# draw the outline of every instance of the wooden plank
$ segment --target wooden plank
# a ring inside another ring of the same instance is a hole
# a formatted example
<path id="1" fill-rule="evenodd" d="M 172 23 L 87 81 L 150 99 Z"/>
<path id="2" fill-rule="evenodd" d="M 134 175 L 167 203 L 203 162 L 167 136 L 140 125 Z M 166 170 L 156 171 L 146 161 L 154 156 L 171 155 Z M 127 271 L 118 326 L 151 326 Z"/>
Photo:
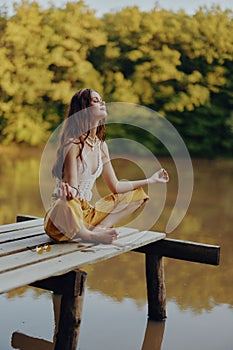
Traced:
<path id="1" fill-rule="evenodd" d="M 3 256 L 27 250 L 27 248 L 32 248 L 32 250 L 35 246 L 47 243 L 51 243 L 51 239 L 45 234 L 42 234 L 38 236 L 33 236 L 29 237 L 25 236 L 25 238 L 20 240 L 4 242 L 0 244 L 0 257 Z M 117 229 L 119 236 L 119 243 L 120 241 L 121 243 L 120 238 L 131 235 L 138 231 L 137 229 L 121 227 Z M 58 245 L 64 246 L 64 243 Z M 21 230 L 20 232 L 19 230 L 19 236 L 20 234 Z M 3 235 L 7 235 L 7 233 Z"/>
<path id="2" fill-rule="evenodd" d="M 0 234 L 11 231 L 13 232 L 14 231 L 20 230 L 26 228 L 32 228 L 38 226 L 40 226 L 44 224 L 44 220 L 43 218 L 39 218 L 39 219 L 25 221 L 23 222 L 19 222 L 11 224 L 1 225 L 0 228 Z"/>
<path id="3" fill-rule="evenodd" d="M 116 228 L 118 235 L 118 241 L 120 237 L 121 238 L 125 236 L 129 236 L 137 232 L 139 232 L 139 230 L 134 228 L 126 227 L 118 227 Z"/>
<path id="4" fill-rule="evenodd" d="M 3 256 L 13 254 L 27 249 L 27 247 L 32 248 L 36 246 L 41 244 L 50 243 L 51 239 L 45 234 L 44 235 L 40 235 L 35 237 L 31 237 L 20 240 L 8 242 L 0 244 L 0 257 Z"/>
<path id="5" fill-rule="evenodd" d="M 86 249 L 86 251 L 77 251 L 51 259 L 41 261 L 37 263 L 14 269 L 5 273 L 0 274 L 0 293 L 2 293 L 24 285 L 30 284 L 36 281 L 51 277 L 51 276 L 60 275 L 83 266 L 96 263 L 105 260 L 136 248 L 142 245 L 151 243 L 164 238 L 166 234 L 147 231 L 148 234 L 143 234 L 143 239 L 133 240 L 131 245 L 129 243 L 125 246 L 119 246 L 114 244 L 110 245 L 104 245 L 100 244 Z"/>
<path id="6" fill-rule="evenodd" d="M 0 264 L 1 268 L 0 273 L 4 273 L 13 269 L 20 268 L 30 264 L 37 263 L 44 260 L 48 260 L 57 257 L 75 252 L 78 250 L 83 251 L 81 250 L 87 251 L 91 246 L 91 251 L 99 249 L 99 246 L 93 244 L 83 243 L 74 243 L 52 244 L 50 248 L 50 251 L 46 251 L 42 254 L 38 254 L 35 250 L 35 246 L 41 244 L 41 240 L 33 240 L 27 241 L 27 248 L 25 245 L 25 240 L 23 246 L 22 244 L 23 242 L 12 243 L 7 245 L 5 243 L 2 250 L 0 258 Z M 130 244 L 137 241 L 140 244 L 144 238 L 145 233 L 149 237 L 149 232 L 136 232 L 129 229 L 121 229 L 120 234 L 121 238 L 116 241 L 113 245 L 115 247 L 125 247 Z M 108 249 L 109 246 L 105 246 L 100 249 Z M 14 249 L 14 254 L 12 254 L 12 249 Z M 154 233 L 152 233 L 152 237 L 154 237 Z M 42 241 L 45 243 L 45 240 Z"/>
<path id="7" fill-rule="evenodd" d="M 0 273 L 1 273 L 17 268 L 21 267 L 44 260 L 49 260 L 49 259 L 80 250 L 86 249 L 95 245 L 96 244 L 84 243 L 67 243 L 57 244 L 53 242 L 50 242 L 50 238 L 45 234 L 40 237 L 32 237 L 32 238 L 14 242 L 8 242 L 0 245 Z M 130 238 L 132 241 L 131 235 L 139 232 L 136 229 L 126 228 L 123 227 L 118 229 L 119 237 L 125 239 L 126 235 L 129 242 Z M 51 250 L 42 254 L 36 253 L 35 248 L 36 246 L 45 244 L 49 242 Z M 119 241 L 122 247 L 123 242 L 120 238 Z"/>
<path id="8" fill-rule="evenodd" d="M 16 222 L 20 222 L 25 221 L 23 222 L 31 220 L 39 219 L 41 217 L 28 215 L 21 214 L 17 214 L 16 218 Z"/>
<path id="9" fill-rule="evenodd" d="M 38 225 L 40 226 L 31 227 L 27 228 L 8 232 L 0 234 L 0 243 L 8 242 L 26 238 L 27 237 L 39 235 L 44 234 L 44 226 L 42 225 Z"/>
<path id="10" fill-rule="evenodd" d="M 148 240 L 151 235 L 152 240 L 153 242 L 153 237 L 157 235 L 159 236 L 157 237 L 161 237 L 165 238 L 165 234 L 163 233 L 156 232 L 152 231 L 134 231 L 136 232 L 132 232 L 132 234 L 124 235 L 119 234 L 119 238 L 115 241 L 113 245 L 117 247 L 125 247 L 129 245 L 131 247 L 131 251 L 133 249 L 134 245 L 135 244 L 140 246 L 144 244 L 144 238 L 146 238 Z"/>
<path id="11" fill-rule="evenodd" d="M 35 245 L 33 245 L 33 248 L 29 249 L 29 247 L 24 249 L 23 251 L 19 251 L 13 254 L 8 255 L 4 255 L 0 257 L 0 274 L 12 270 L 21 268 L 28 265 L 55 258 L 63 255 L 72 253 L 78 250 L 85 250 L 88 248 L 93 247 L 93 244 L 87 244 L 79 243 L 81 244 L 73 243 L 65 243 L 63 244 L 54 244 L 50 247 L 50 251 L 43 251 L 39 254 L 36 252 Z"/>
<path id="12" fill-rule="evenodd" d="M 155 254 L 159 255 L 166 257 L 188 261 L 208 264 L 215 265 L 219 265 L 220 259 L 220 246 L 205 244 L 194 242 L 165 238 L 164 240 L 141 247 L 135 251 L 142 252 L 148 254 Z"/>
<path id="13" fill-rule="evenodd" d="M 0 234 L 0 244 L 8 242 L 35 236 L 38 235 L 45 235 L 44 226 L 45 225 L 39 225 L 39 226 L 24 228 L 18 230 L 12 231 L 7 232 L 3 234 Z M 124 227 L 119 227 L 117 230 L 119 234 L 119 237 L 121 237 L 132 234 L 139 231 L 136 229 Z"/>

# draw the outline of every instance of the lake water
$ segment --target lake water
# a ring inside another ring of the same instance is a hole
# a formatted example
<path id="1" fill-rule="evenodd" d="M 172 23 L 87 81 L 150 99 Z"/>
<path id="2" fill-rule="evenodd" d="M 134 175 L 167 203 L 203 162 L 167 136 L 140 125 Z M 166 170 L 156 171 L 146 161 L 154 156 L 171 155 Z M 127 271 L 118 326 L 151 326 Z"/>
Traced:
<path id="1" fill-rule="evenodd" d="M 144 264 L 144 256 L 138 253 L 130 252 L 104 262 L 83 268 L 88 274 L 78 349 L 83 350 L 176 350 L 233 350 L 233 266 L 232 259 L 233 237 L 232 231 L 233 207 L 233 160 L 200 160 L 194 159 L 193 163 L 194 175 L 194 186 L 192 198 L 189 208 L 182 222 L 168 237 L 218 245 L 221 246 L 220 266 L 212 266 L 164 258 L 166 279 L 167 301 L 167 320 L 161 323 L 147 322 L 147 303 Z M 0 296 L 0 350 L 20 349 L 27 350 L 52 350 L 55 324 L 52 293 L 29 287 L 23 287 Z M 26 149 L 12 151 L 0 150 L 0 197 L 1 201 L 0 212 L 0 224 L 12 223 L 18 213 L 39 216 L 43 216 L 44 212 L 39 189 L 39 178 L 40 152 Z M 167 196 L 164 210 L 153 225 L 152 230 L 163 231 L 167 222 L 177 194 L 177 182 L 175 169 L 170 159 L 160 159 L 160 163 L 169 170 L 171 180 L 167 187 Z M 114 163 L 119 177 L 130 179 L 140 177 L 141 173 L 134 164 L 120 159 Z M 146 225 L 152 214 L 150 209 L 142 215 L 141 226 Z M 153 204 L 156 208 L 156 198 L 161 194 L 155 186 Z M 145 167 L 153 172 L 153 164 L 145 159 Z M 105 193 L 103 185 L 99 180 L 99 193 Z"/>

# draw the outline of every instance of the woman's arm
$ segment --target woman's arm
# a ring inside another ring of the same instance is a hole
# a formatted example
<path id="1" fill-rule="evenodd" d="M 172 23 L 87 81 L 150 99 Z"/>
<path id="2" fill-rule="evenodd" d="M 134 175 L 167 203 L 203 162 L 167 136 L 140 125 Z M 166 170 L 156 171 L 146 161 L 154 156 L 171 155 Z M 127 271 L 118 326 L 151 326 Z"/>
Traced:
<path id="1" fill-rule="evenodd" d="M 77 175 L 78 177 L 77 168 L 77 157 L 79 156 L 80 150 L 79 145 L 72 143 L 66 153 L 64 159 L 64 173 L 63 177 L 64 181 L 69 183 L 71 186 L 75 186 L 76 187 L 78 183 L 78 180 Z"/>
<path id="2" fill-rule="evenodd" d="M 68 146 L 69 148 L 63 151 L 67 153 L 64 156 L 64 169 L 63 180 L 61 186 L 61 188 L 59 188 L 59 193 L 55 194 L 57 197 L 69 200 L 73 199 L 77 194 L 77 186 L 78 184 L 77 179 L 78 181 L 77 175 L 78 177 L 77 170 L 77 158 L 80 153 L 80 149 L 79 145 L 72 143 Z"/>
<path id="3" fill-rule="evenodd" d="M 167 171 L 163 168 L 156 172 L 150 177 L 145 179 L 132 181 L 119 181 L 117 178 L 110 159 L 107 145 L 105 142 L 103 145 L 103 152 L 102 150 L 103 158 L 102 156 L 103 162 L 103 170 L 102 175 L 104 179 L 105 182 L 109 188 L 111 192 L 116 193 L 126 192 L 135 189 L 139 187 L 145 186 L 149 184 L 158 183 L 165 183 L 169 181 L 169 177 Z"/>

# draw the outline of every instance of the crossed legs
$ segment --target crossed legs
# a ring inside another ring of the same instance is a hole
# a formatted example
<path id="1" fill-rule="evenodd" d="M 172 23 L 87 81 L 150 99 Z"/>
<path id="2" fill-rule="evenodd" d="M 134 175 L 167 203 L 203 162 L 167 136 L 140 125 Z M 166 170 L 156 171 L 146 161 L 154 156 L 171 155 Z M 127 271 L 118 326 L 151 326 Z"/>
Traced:
<path id="1" fill-rule="evenodd" d="M 120 204 L 119 206 L 117 205 L 113 210 L 113 211 L 108 214 L 96 227 L 100 227 L 99 226 L 103 227 L 110 228 L 117 224 L 119 222 L 127 217 L 133 213 L 143 204 L 144 200 L 140 200 L 125 204 Z"/>

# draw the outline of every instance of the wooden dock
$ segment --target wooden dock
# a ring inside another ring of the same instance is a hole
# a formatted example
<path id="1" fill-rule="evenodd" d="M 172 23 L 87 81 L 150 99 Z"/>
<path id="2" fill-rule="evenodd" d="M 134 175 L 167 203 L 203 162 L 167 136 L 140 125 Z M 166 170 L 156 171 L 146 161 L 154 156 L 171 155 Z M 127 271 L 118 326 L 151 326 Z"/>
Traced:
<path id="1" fill-rule="evenodd" d="M 168 239 L 164 233 L 151 231 L 139 231 L 135 229 L 123 227 L 118 228 L 119 238 L 110 245 L 83 243 L 53 243 L 44 232 L 43 219 L 21 216 L 17 216 L 17 223 L 0 226 L 0 293 L 5 293 L 13 289 L 26 285 L 31 285 L 49 290 L 62 295 L 60 311 L 59 325 L 55 343 L 55 350 L 71 350 L 76 349 L 81 319 L 82 303 L 85 287 L 86 273 L 80 269 L 90 264 L 94 264 L 132 250 L 140 253 L 144 253 L 146 258 L 146 272 L 148 303 L 148 318 L 155 320 L 164 320 L 166 316 L 166 295 L 164 277 L 163 256 L 172 258 L 215 265 L 219 265 L 220 247 L 192 242 L 174 240 Z"/>
<path id="2" fill-rule="evenodd" d="M 85 243 L 68 243 L 56 244 L 52 243 L 50 238 L 44 232 L 43 219 L 37 219 L 29 221 L 16 223 L 17 224 L 4 225 L 0 227 L 0 293 L 6 292 L 18 287 L 30 284 L 34 282 L 48 278 L 52 276 L 61 275 L 84 266 L 102 261 L 164 238 L 166 234 L 149 231 L 139 232 L 137 230 L 125 228 L 119 228 L 119 238 L 113 244 L 109 245 Z M 44 247 L 46 244 L 50 244 L 50 251 L 41 251 L 41 254 L 36 251 L 40 246 Z"/>

